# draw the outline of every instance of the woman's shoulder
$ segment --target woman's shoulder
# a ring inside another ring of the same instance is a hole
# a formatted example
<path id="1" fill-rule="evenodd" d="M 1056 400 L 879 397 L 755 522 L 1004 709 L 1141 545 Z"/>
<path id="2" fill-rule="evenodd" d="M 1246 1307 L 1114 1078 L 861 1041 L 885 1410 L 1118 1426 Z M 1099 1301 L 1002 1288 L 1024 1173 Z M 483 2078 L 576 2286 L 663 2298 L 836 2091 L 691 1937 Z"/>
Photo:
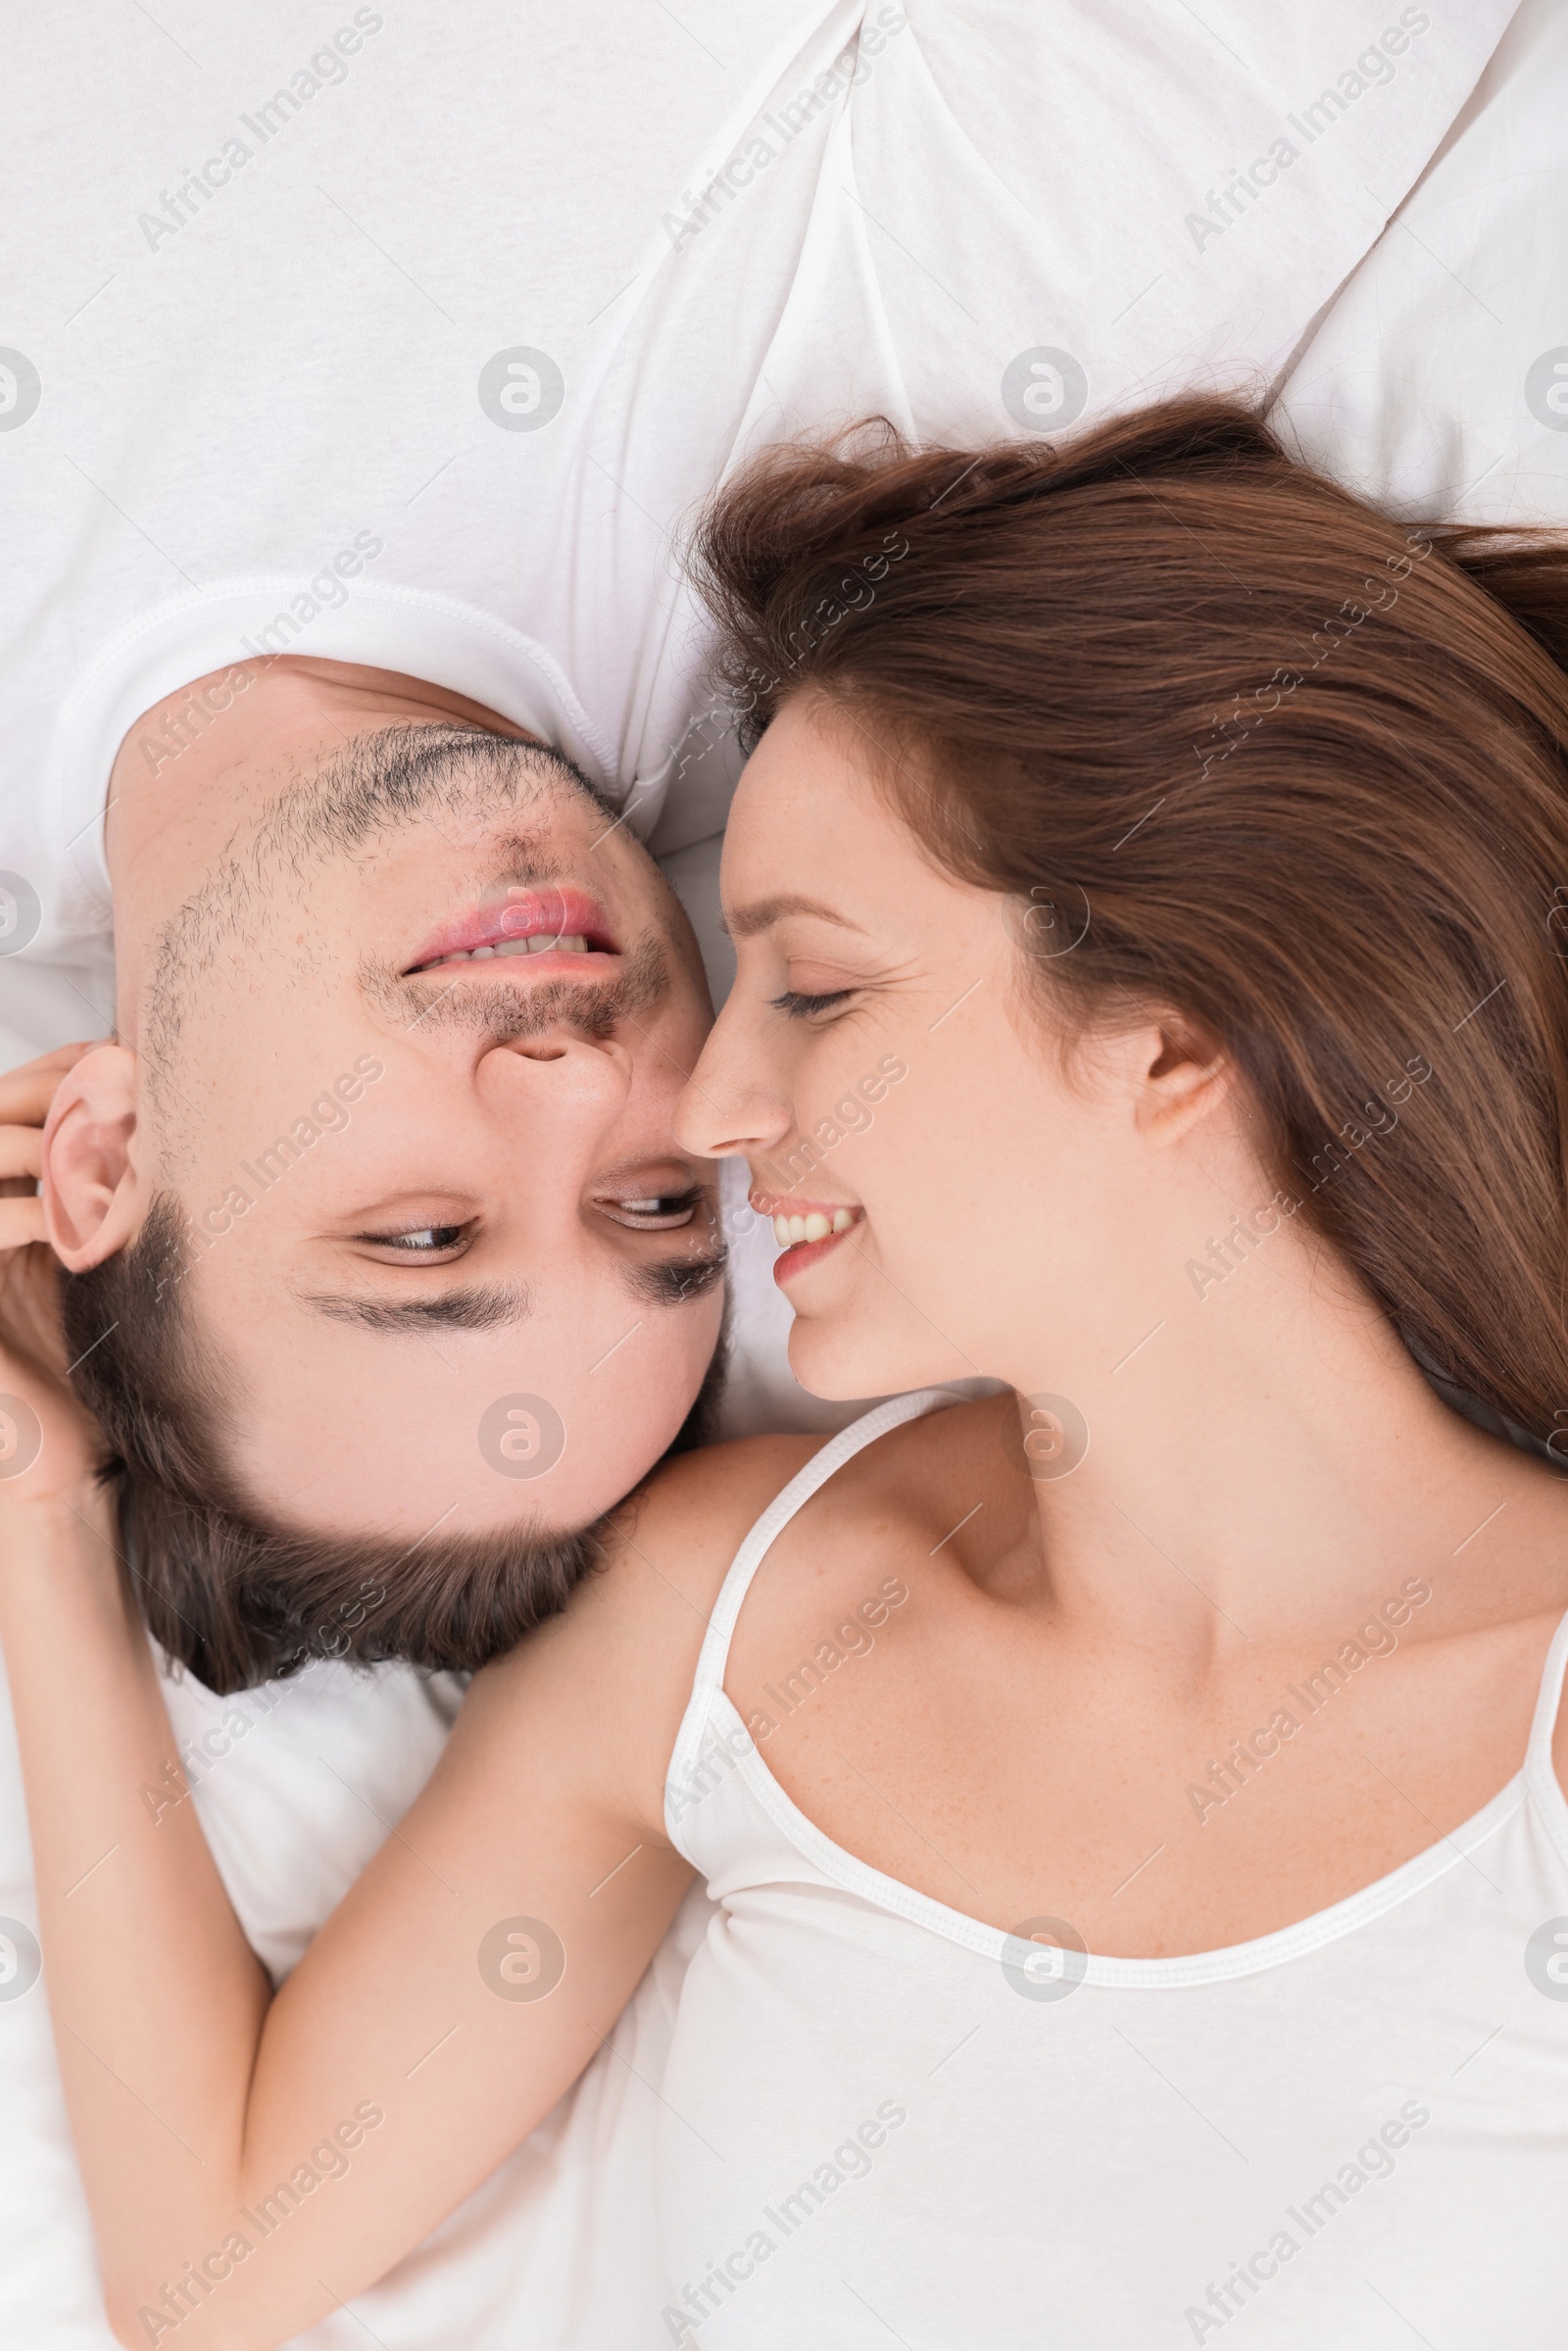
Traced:
<path id="1" fill-rule="evenodd" d="M 665 1461 L 612 1514 L 605 1529 L 607 1549 L 616 1568 L 628 1574 L 653 1566 L 708 1612 L 737 1553 L 753 1526 L 790 1482 L 833 1440 L 830 1436 L 794 1434 L 756 1437 L 703 1447 Z M 973 1463 L 977 1444 L 997 1445 L 996 1430 L 1011 1420 L 994 1396 L 973 1399 L 940 1391 L 940 1402 L 883 1430 L 875 1440 L 850 1454 L 814 1499 L 813 1512 L 850 1520 L 867 1507 L 885 1509 L 892 1497 L 913 1510 L 945 1507 L 947 1477 L 953 1463 Z M 924 1490 L 935 1482 L 943 1493 L 941 1503 Z"/>
<path id="2" fill-rule="evenodd" d="M 651 1575 L 670 1587 L 707 1618 L 751 1526 L 828 1441 L 825 1437 L 795 1435 L 754 1437 L 706 1446 L 666 1461 L 611 1515 L 604 1532 L 610 1574 L 623 1586 Z"/>
<path id="3" fill-rule="evenodd" d="M 559 1690 L 576 1736 L 586 1735 L 645 1819 L 652 1818 L 693 1688 L 702 1645 L 727 1575 L 754 1525 L 831 1438 L 797 1435 L 750 1438 L 701 1448 L 665 1461 L 608 1517 L 599 1531 L 601 1561 L 558 1623 L 557 1662 L 567 1671 Z M 817 1513 L 825 1508 L 849 1551 L 874 1541 L 884 1545 L 947 1510 L 954 1478 L 972 1479 L 976 1465 L 974 1440 L 991 1414 L 955 1400 L 955 1408 L 933 1412 L 923 1432 L 896 1426 L 849 1459 L 810 1504 L 812 1560 L 820 1568 Z M 786 1611 L 795 1604 L 795 1578 L 787 1576 L 775 1603 Z M 962 1501 L 942 1521 L 941 1534 L 969 1506 Z"/>
<path id="4" fill-rule="evenodd" d="M 753 1527 L 792 1481 L 833 1441 L 828 1436 L 796 1434 L 751 1438 L 701 1448 L 665 1462 L 611 1515 L 602 1532 L 606 1572 L 593 1580 L 592 1607 L 615 1609 L 627 1638 L 640 1642 L 665 1622 L 704 1629 L 737 1554 Z M 918 1528 L 947 1509 L 956 1477 L 972 1481 L 978 1462 L 977 1445 L 998 1449 L 996 1399 L 973 1403 L 956 1396 L 946 1407 L 889 1429 L 845 1460 L 805 1505 L 800 1524 L 814 1536 L 825 1515 L 846 1536 L 867 1526 Z"/>
<path id="5" fill-rule="evenodd" d="M 577 1590 L 563 1616 L 546 1625 L 497 1669 L 510 1705 L 525 1692 L 528 1704 L 557 1707 L 571 1746 L 592 1755 L 607 1791 L 618 1790 L 628 1816 L 651 1826 L 662 1817 L 662 1781 L 690 1697 L 704 1637 L 729 1566 L 756 1520 L 824 1441 L 812 1437 L 755 1438 L 707 1447 L 667 1462 L 614 1509 L 598 1531 L 600 1565 Z"/>
<path id="6" fill-rule="evenodd" d="M 731 1566 L 752 1528 L 800 1472 L 833 1440 L 825 1435 L 758 1436 L 698 1448 L 663 1461 L 597 1529 L 600 1565 L 572 1598 L 564 1631 L 591 1645 L 600 1671 L 612 1671 L 617 1654 L 645 1689 L 656 1673 L 662 1684 L 689 1686 L 703 1635 Z M 896 1426 L 847 1460 L 808 1507 L 813 1529 L 823 1511 L 849 1531 L 868 1515 L 879 1521 L 941 1515 L 956 1468 L 973 1477 L 976 1439 L 997 1412 L 994 1398 L 978 1406 L 956 1398 L 917 1426 Z"/>

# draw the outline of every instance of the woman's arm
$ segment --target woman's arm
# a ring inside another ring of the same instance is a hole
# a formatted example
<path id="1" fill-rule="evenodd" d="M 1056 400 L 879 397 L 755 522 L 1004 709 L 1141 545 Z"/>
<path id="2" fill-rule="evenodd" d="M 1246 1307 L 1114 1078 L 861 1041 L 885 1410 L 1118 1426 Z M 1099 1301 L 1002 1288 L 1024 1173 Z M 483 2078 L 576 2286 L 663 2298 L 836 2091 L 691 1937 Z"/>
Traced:
<path id="1" fill-rule="evenodd" d="M 46 1972 L 60 2060 L 92 2209 L 109 2218 L 103 2246 L 112 2270 L 121 2250 L 120 2215 L 134 2216 L 140 2194 L 163 2178 L 171 2151 L 194 2173 L 206 2167 L 191 2141 L 189 2083 L 159 2095 L 143 2059 L 179 2033 L 220 2052 L 253 2052 L 270 1990 L 230 1913 L 188 1804 L 162 1807 L 159 1837 L 145 1790 L 172 1791 L 172 1744 L 149 1651 L 122 1584 L 111 1503 L 95 1476 L 96 1435 L 68 1389 L 58 1314 L 58 1278 L 35 1191 L 41 1126 L 59 1079 L 85 1048 L 70 1048 L 0 1079 L 0 1627 L 28 1800 Z M 128 1960 L 120 1997 L 103 1997 L 108 1952 L 118 1947 Z M 188 1918 L 207 1964 L 194 1971 L 172 1939 Z M 154 2132 L 164 2140 L 149 2163 L 144 2142 Z M 184 2005 L 187 1973 L 195 2008 Z"/>
<path id="2" fill-rule="evenodd" d="M 622 1745 L 597 1704 L 590 1643 L 564 1623 L 478 1680 L 433 1782 L 345 1899 L 276 2000 L 237 1927 L 189 1800 L 172 1800 L 173 1748 L 147 1642 L 120 1583 L 99 1505 L 81 1494 L 7 1512 L 0 1613 L 25 1771 L 50 2004 L 116 2330 L 123 2341 L 273 2345 L 373 2281 L 497 2166 L 564 2091 L 609 2032 L 657 1945 L 690 1874 L 653 1823 L 605 1793 L 605 1764 Z"/>
<path id="3" fill-rule="evenodd" d="M 47 1354 L 46 1265 L 6 1259 L 0 1387 L 38 1415 L 44 1445 L 25 1472 L 0 1480 L 0 1619 L 25 1772 L 51 2010 L 117 2331 L 127 2344 L 271 2346 L 373 2281 L 477 2184 L 553 2105 L 607 2035 L 663 1932 L 690 1874 L 662 1835 L 662 1778 L 735 1520 L 776 1475 L 771 1455 L 745 1481 L 745 1501 L 705 1515 L 699 1464 L 680 1464 L 679 1564 L 667 1506 L 646 1513 L 624 1557 L 586 1587 L 570 1612 L 476 1680 L 440 1768 L 275 2000 L 234 1919 L 180 1779 L 148 1645 L 122 1580 L 108 1509 L 90 1474 L 90 1437 Z M 0 1120 L 22 1118 L 16 1079 L 0 1083 Z M 0 1166 L 21 1155 L 14 1127 L 0 1133 Z"/>

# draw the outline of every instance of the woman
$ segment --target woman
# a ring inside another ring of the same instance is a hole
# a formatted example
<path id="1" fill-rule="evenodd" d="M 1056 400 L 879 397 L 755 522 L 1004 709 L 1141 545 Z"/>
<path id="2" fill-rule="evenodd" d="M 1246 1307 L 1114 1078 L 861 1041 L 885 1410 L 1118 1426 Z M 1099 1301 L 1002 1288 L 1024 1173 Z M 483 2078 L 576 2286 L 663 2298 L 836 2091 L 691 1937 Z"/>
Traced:
<path id="1" fill-rule="evenodd" d="M 663 2102 L 668 2339 L 717 2345 L 1204 2343 L 1231 2327 L 1269 2346 L 1560 2343 L 1568 2291 L 1553 2240 L 1568 2183 L 1568 1820 L 1552 1739 L 1568 1637 L 1568 1500 L 1547 1450 L 1568 1405 L 1568 1000 L 1555 930 L 1568 882 L 1568 573 L 1554 552 L 1413 537 L 1288 462 L 1246 415 L 1191 401 L 1102 427 L 1059 453 L 783 455 L 724 495 L 700 551 L 731 678 L 760 736 L 730 818 L 723 884 L 740 974 L 682 1105 L 687 1145 L 750 1159 L 758 1206 L 779 1217 L 799 1376 L 830 1396 L 909 1390 L 823 1446 L 768 1439 L 677 1461 L 629 1506 L 607 1566 L 541 1634 L 478 1677 L 436 1779 L 271 2002 L 185 1806 L 152 1808 L 170 1741 L 79 1430 L 35 1379 L 45 1447 L 6 1496 L 0 1614 L 28 1777 L 52 2004 L 117 2326 L 126 2342 L 272 2344 L 380 2274 L 513 2147 L 587 2061 L 699 1869 L 722 1910 L 688 1978 Z M 1004 1391 L 959 1402 L 940 1383 L 980 1373 Z"/>

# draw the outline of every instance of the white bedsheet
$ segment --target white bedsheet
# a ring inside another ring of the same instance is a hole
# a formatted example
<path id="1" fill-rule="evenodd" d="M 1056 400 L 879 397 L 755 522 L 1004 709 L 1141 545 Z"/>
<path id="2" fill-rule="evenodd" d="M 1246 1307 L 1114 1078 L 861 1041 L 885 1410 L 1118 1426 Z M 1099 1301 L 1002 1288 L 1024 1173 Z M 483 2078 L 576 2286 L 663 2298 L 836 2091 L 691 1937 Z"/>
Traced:
<path id="1" fill-rule="evenodd" d="M 1568 407 L 1545 396 L 1568 379 L 1568 180 L 1560 134 L 1568 116 L 1568 17 L 1548 0 L 1527 0 L 1470 106 L 1382 238 L 1315 323 L 1284 377 L 1276 412 L 1307 455 L 1372 497 L 1422 517 L 1568 520 Z M 694 1894 L 614 2037 L 563 2107 L 421 2250 L 355 2307 L 297 2339 L 322 2351 L 359 2351 L 371 2338 L 390 2351 L 641 2351 L 666 2342 L 648 2188 L 647 2150 L 664 2039 L 686 1951 L 703 1927 L 704 1898 Z M 439 1751 L 459 1692 L 450 1679 L 388 1668 L 368 1677 L 322 1665 L 288 1687 L 246 1695 L 244 1733 L 221 1732 L 195 1800 L 247 1932 L 275 1974 L 283 1971 L 416 1793 Z M 17 2351 L 108 2351 L 112 2341 L 98 2307 L 90 2236 L 69 2138 L 41 1985 L 0 2005 L 0 2334 Z M 776 1296 L 764 1282 L 766 1234 L 747 1237 L 740 1408 L 758 1426 L 788 1399 Z M 35 1922 L 24 1807 L 8 1713 L 0 1724 L 0 1916 Z M 184 1681 L 168 1691 L 178 1736 L 199 1744 L 233 1707 Z"/>
<path id="2" fill-rule="evenodd" d="M 1272 420 L 1294 434 L 1299 454 L 1374 501 L 1411 518 L 1512 523 L 1568 522 L 1568 12 L 1549 0 L 1526 0 L 1431 167 L 1301 345 L 1285 376 Z"/>

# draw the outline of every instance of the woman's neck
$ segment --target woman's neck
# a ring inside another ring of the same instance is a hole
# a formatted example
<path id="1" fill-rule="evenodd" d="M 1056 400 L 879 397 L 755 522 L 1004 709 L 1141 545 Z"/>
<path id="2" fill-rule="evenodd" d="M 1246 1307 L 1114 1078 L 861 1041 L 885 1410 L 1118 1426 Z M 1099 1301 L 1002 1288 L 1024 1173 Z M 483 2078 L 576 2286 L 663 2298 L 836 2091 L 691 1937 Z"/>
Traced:
<path id="1" fill-rule="evenodd" d="M 1410 1573 L 1459 1580 L 1494 1568 L 1509 1518 L 1562 1509 L 1558 1485 L 1537 1460 L 1476 1431 L 1437 1397 L 1378 1305 L 1311 1237 L 1286 1226 L 1224 1280 L 1149 1313 L 1118 1359 L 1078 1361 L 1049 1374 L 1025 1354 L 1013 1379 L 1026 1428 L 1033 1396 L 1066 1389 L 1088 1424 L 1088 1450 L 1068 1475 L 1055 1475 L 1049 1444 L 1032 1492 L 1053 1605 L 1089 1623 L 1182 1651 L 1196 1673 L 1248 1643 L 1315 1640 L 1383 1599 Z"/>

